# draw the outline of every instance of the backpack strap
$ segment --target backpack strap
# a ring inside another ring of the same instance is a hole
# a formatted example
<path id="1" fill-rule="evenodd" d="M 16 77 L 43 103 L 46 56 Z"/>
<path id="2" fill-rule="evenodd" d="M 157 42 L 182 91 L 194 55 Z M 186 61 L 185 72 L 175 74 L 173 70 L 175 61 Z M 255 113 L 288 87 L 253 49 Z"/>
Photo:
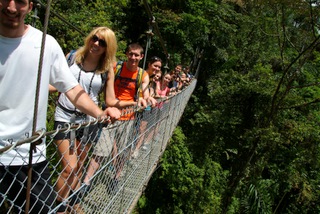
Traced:
<path id="1" fill-rule="evenodd" d="M 106 72 L 102 73 L 101 74 L 101 87 L 99 92 L 98 93 L 98 103 L 102 105 L 100 106 L 105 106 L 105 104 L 102 100 L 101 102 L 101 97 L 100 95 L 105 92 L 106 87 L 107 85 L 106 80 L 107 82 L 108 73 Z M 104 107 L 103 111 L 105 109 Z"/>
<path id="2" fill-rule="evenodd" d="M 123 65 L 123 61 L 118 61 L 116 65 L 115 80 L 119 78 L 120 76 L 120 74 L 122 70 Z"/>
<path id="3" fill-rule="evenodd" d="M 137 101 L 140 96 L 141 93 L 142 95 L 142 81 L 143 75 L 145 71 L 145 70 L 139 67 L 138 72 L 138 74 L 136 80 L 136 93 L 135 98 Z"/>
<path id="4" fill-rule="evenodd" d="M 75 54 L 76 50 L 71 50 L 67 59 L 67 62 L 69 67 L 74 63 L 75 59 Z"/>
<path id="5" fill-rule="evenodd" d="M 105 86 L 106 88 L 106 80 L 107 82 L 108 73 L 106 72 L 102 73 L 101 74 L 101 83 L 102 81 L 101 87 L 99 93 L 99 94 L 103 92 L 104 92 Z"/>
<path id="6" fill-rule="evenodd" d="M 102 84 L 103 87 L 105 87 L 107 78 L 108 77 L 108 73 L 106 72 L 105 72 L 101 74 Z"/>
<path id="7" fill-rule="evenodd" d="M 139 67 L 137 78 L 136 80 L 138 88 L 140 88 L 141 87 L 142 79 L 144 72 L 145 72 L 144 69 L 143 69 Z"/>

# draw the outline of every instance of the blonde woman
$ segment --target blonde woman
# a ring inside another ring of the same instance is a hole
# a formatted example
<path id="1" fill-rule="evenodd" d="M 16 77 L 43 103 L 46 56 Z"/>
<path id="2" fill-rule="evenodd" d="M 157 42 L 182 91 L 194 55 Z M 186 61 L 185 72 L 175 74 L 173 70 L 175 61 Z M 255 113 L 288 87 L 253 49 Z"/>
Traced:
<path id="1" fill-rule="evenodd" d="M 105 102 L 111 111 L 118 111 L 120 116 L 120 111 L 112 106 L 116 106 L 117 102 L 114 92 L 114 77 L 113 66 L 116 61 L 117 42 L 114 32 L 110 29 L 106 27 L 98 27 L 90 32 L 84 41 L 84 45 L 77 50 L 71 52 L 66 56 L 72 73 L 89 96 L 97 105 L 99 101 L 100 92 L 105 92 Z M 98 125 L 93 125 L 89 127 L 70 132 L 66 134 L 62 132 L 57 134 L 54 138 L 57 146 L 61 161 L 62 171 L 56 183 L 56 190 L 58 194 L 57 205 L 59 206 L 58 213 L 65 213 L 67 206 L 61 204 L 70 194 L 70 192 L 76 190 L 80 185 L 80 180 L 82 175 L 84 162 L 87 158 L 88 152 L 92 144 L 98 140 Z M 78 124 L 90 121 L 91 117 L 83 113 L 72 104 L 68 99 L 64 93 L 60 94 L 55 112 L 55 130 L 59 127 L 64 127 L 66 123 L 73 123 Z M 73 204 L 69 200 L 69 205 L 72 206 Z"/>

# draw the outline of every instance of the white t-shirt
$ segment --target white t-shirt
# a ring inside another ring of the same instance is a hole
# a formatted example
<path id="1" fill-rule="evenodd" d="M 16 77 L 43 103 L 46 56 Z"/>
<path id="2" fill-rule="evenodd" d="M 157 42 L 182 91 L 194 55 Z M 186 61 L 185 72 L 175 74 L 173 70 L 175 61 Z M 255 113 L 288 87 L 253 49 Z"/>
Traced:
<path id="1" fill-rule="evenodd" d="M 101 74 L 99 74 L 92 72 L 87 72 L 83 70 L 75 63 L 74 64 L 70 66 L 70 68 L 71 72 L 76 79 L 79 80 L 79 83 L 93 101 L 98 105 L 98 97 L 100 90 L 101 92 L 102 85 L 102 81 Z M 70 119 L 72 115 L 72 114 L 67 112 L 62 109 L 58 106 L 56 107 L 55 114 L 55 121 L 66 122 L 71 122 Z M 71 111 L 75 111 L 75 107 L 69 100 L 63 92 L 59 97 L 58 101 L 60 105 L 61 105 L 65 108 Z M 80 123 L 84 122 L 82 117 L 77 117 L 75 123 Z M 93 117 L 86 117 L 89 119 L 93 119 Z"/>
<path id="2" fill-rule="evenodd" d="M 0 148 L 11 145 L 20 140 L 32 135 L 32 131 L 34 116 L 34 110 L 38 71 L 42 37 L 42 32 L 28 25 L 28 31 L 20 38 L 7 38 L 0 35 L 0 133 Z M 46 129 L 46 119 L 48 99 L 48 89 L 49 83 L 61 92 L 65 92 L 76 86 L 78 82 L 70 72 L 63 51 L 55 39 L 51 36 L 47 34 L 46 38 L 40 85 L 36 131 Z M 28 164 L 29 152 L 30 144 L 28 143 L 17 147 L 0 155 L 0 165 L 24 165 Z M 45 147 L 45 138 L 42 143 L 36 146 L 36 151 L 33 156 L 33 163 L 43 162 L 46 158 Z"/>

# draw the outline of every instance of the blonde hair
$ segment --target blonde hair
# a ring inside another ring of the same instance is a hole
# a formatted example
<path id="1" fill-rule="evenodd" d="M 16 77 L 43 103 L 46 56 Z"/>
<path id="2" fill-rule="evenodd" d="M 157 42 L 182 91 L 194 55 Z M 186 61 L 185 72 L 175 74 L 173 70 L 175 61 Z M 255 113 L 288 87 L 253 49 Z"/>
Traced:
<path id="1" fill-rule="evenodd" d="M 98 73 L 113 72 L 113 67 L 116 60 L 117 42 L 115 34 L 112 30 L 107 27 L 98 27 L 94 29 L 89 33 L 89 34 L 84 40 L 84 46 L 81 47 L 77 50 L 75 58 L 75 62 L 78 63 L 82 63 L 88 53 L 90 49 L 90 42 L 93 36 L 97 34 L 104 39 L 107 45 L 106 48 L 105 52 L 101 55 L 96 71 Z"/>

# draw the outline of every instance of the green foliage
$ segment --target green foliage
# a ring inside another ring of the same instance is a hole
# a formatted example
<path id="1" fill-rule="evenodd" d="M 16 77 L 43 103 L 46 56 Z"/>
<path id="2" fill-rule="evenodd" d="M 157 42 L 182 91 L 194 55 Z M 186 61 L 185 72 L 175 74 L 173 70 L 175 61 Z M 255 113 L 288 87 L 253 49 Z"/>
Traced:
<path id="1" fill-rule="evenodd" d="M 64 18 L 67 21 L 80 30 L 80 32 L 73 29 L 68 25 L 64 22 L 61 21 L 58 17 L 54 16 L 50 19 L 50 29 L 49 33 L 58 39 L 58 41 L 66 52 L 68 52 L 73 49 L 75 49 L 83 45 L 84 37 L 94 28 L 100 26 L 106 26 L 112 29 L 111 14 L 106 11 L 112 11 L 114 5 L 100 0 L 96 1 L 78 1 L 71 3 L 68 1 L 62 0 L 57 2 L 52 8 L 53 12 L 58 14 Z M 78 9 L 81 7 L 81 10 Z"/>
<path id="2" fill-rule="evenodd" d="M 201 56 L 201 66 L 197 88 L 189 103 L 177 129 L 161 161 L 161 166 L 154 175 L 144 195 L 139 202 L 137 212 L 142 213 L 320 213 L 319 170 L 320 164 L 319 147 L 320 102 L 319 79 L 320 60 L 319 47 L 319 5 L 311 5 L 310 1 L 291 1 L 287 0 L 259 1 L 238 0 L 226 1 L 195 0 L 177 1 L 149 0 L 149 3 L 170 57 L 168 64 L 171 69 L 177 64 L 189 65 L 198 49 L 204 50 Z M 105 25 L 112 28 L 116 32 L 119 47 L 117 57 L 123 60 L 127 43 L 138 41 L 145 46 L 146 42 L 149 18 L 142 2 L 121 0 L 113 1 L 72 1 L 60 0 L 53 3 L 52 9 L 74 25 L 85 35 L 95 27 Z M 84 36 L 59 20 L 53 14 L 50 20 L 48 32 L 56 38 L 66 52 L 83 44 Z M 165 58 L 160 38 L 155 34 L 147 56 L 156 55 Z M 44 18 L 44 11 L 40 10 L 36 26 L 40 28 Z M 53 109 L 49 109 L 49 118 L 53 116 Z M 29 15 L 27 22 L 32 23 L 33 19 Z M 52 124 L 48 122 L 50 129 Z"/>
<path id="3" fill-rule="evenodd" d="M 222 28 L 217 35 L 216 41 L 226 41 L 217 47 L 214 57 L 208 57 L 211 61 L 215 70 L 205 83 L 200 82 L 199 93 L 187 113 L 190 118 L 183 127 L 188 135 L 188 144 L 197 161 L 202 161 L 204 154 L 209 154 L 211 158 L 220 163 L 223 168 L 229 171 L 228 183 L 222 202 L 223 212 L 236 213 L 266 213 L 277 212 L 286 213 L 292 210 L 303 213 L 314 212 L 319 209 L 310 207 L 319 197 L 316 187 L 316 183 L 313 177 L 319 166 L 318 132 L 319 93 L 318 89 L 319 75 L 319 66 L 317 47 L 318 39 L 312 30 L 312 26 L 300 20 L 303 15 L 305 21 L 310 11 L 308 5 L 296 4 L 286 4 L 282 1 L 275 2 L 271 5 L 260 3 L 251 6 L 248 0 L 246 7 L 241 8 L 235 5 L 234 10 L 239 12 L 232 21 L 227 15 L 219 24 Z M 267 196 L 264 189 L 259 186 L 263 179 L 267 179 L 278 187 Z M 219 14 L 224 14 L 232 8 L 223 5 Z M 256 198 L 245 198 L 249 189 Z M 190 125 L 201 128 L 196 130 L 188 128 Z M 296 23 L 298 17 L 301 23 Z"/>
<path id="4" fill-rule="evenodd" d="M 155 178 L 151 180 L 152 186 L 146 190 L 147 203 L 143 203 L 144 207 L 140 204 L 139 212 L 147 213 L 151 210 L 157 208 L 159 213 L 212 213 L 219 212 L 220 208 L 221 192 L 224 185 L 224 175 L 220 165 L 207 158 L 206 158 L 201 166 L 198 166 L 193 163 L 193 159 L 185 144 L 186 139 L 180 128 L 177 128 L 161 161 L 161 167 L 156 173 Z M 156 183 L 161 185 L 160 192 L 155 190 L 159 185 L 153 186 Z"/>
<path id="5" fill-rule="evenodd" d="M 256 185 L 252 184 L 250 185 L 247 193 L 242 201 L 242 207 L 244 207 L 244 213 L 252 213 L 271 214 L 272 212 L 271 202 L 272 202 L 270 193 L 274 191 L 273 188 L 276 188 L 275 187 L 271 180 L 260 180 L 258 184 Z"/>

